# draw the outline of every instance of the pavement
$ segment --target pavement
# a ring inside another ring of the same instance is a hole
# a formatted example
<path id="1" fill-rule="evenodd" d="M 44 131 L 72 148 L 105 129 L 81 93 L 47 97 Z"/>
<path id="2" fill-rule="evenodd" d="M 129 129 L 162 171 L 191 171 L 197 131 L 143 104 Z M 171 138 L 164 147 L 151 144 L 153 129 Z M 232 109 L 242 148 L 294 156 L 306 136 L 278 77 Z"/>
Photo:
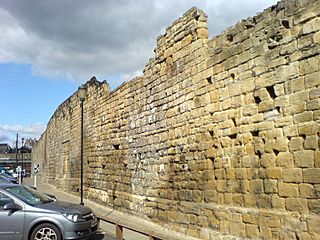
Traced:
<path id="1" fill-rule="evenodd" d="M 53 185 L 37 181 L 36 186 L 37 190 L 45 193 L 49 193 L 55 196 L 58 200 L 63 201 L 71 202 L 79 204 L 80 200 L 80 196 L 68 193 L 58 189 Z M 92 240 L 116 240 L 115 235 L 115 225 L 107 223 L 103 221 L 100 221 L 100 226 L 101 228 L 93 238 Z M 110 208 L 105 207 L 87 199 L 83 199 L 84 205 L 88 206 L 96 213 L 100 215 L 112 215 L 117 216 L 124 215 L 123 213 L 117 212 Z M 150 238 L 141 234 L 125 229 L 123 233 L 125 240 L 147 240 Z M 34 180 L 31 176 L 23 179 L 23 184 L 31 186 L 34 186 Z M 126 216 L 125 217 L 137 222 L 138 225 L 143 220 L 137 218 L 133 216 Z"/>

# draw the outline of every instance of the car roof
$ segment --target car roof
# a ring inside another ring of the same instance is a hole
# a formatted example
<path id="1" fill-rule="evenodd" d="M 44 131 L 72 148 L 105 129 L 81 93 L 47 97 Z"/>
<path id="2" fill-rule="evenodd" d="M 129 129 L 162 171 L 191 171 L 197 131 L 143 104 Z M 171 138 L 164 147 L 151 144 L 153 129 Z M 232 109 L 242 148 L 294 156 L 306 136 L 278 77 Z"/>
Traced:
<path id="1" fill-rule="evenodd" d="M 0 183 L 0 189 L 5 189 L 7 187 L 12 186 L 16 186 L 20 184 L 8 183 Z"/>

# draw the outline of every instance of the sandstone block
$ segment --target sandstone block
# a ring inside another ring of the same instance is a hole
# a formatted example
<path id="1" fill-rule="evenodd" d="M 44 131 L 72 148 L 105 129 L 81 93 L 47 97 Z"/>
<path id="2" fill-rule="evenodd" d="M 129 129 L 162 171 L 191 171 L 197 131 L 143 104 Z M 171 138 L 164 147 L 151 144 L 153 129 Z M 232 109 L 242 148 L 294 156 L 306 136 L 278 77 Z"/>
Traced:
<path id="1" fill-rule="evenodd" d="M 289 105 L 288 110 L 287 108 L 287 113 L 291 115 L 296 114 L 303 113 L 305 111 L 306 107 L 306 102 L 298 102 L 300 103 L 296 103 L 293 105 Z"/>
<path id="2" fill-rule="evenodd" d="M 272 167 L 276 166 L 276 157 L 274 153 L 266 153 L 262 155 L 261 160 L 261 166 L 266 167 Z"/>
<path id="3" fill-rule="evenodd" d="M 278 167 L 267 167 L 266 170 L 266 176 L 271 179 L 278 179 L 282 178 L 282 168 Z"/>
<path id="4" fill-rule="evenodd" d="M 314 186 L 312 184 L 308 184 L 302 183 L 303 184 L 299 184 L 299 188 L 300 196 L 303 198 L 315 198 L 316 196 L 315 189 L 314 191 Z"/>
<path id="5" fill-rule="evenodd" d="M 284 136 L 289 137 L 297 136 L 298 134 L 298 127 L 295 125 L 291 126 L 286 126 L 283 128 Z"/>
<path id="6" fill-rule="evenodd" d="M 309 233 L 314 235 L 315 236 L 320 236 L 320 218 L 317 214 L 317 216 L 311 216 L 307 218 L 307 222 Z"/>
<path id="7" fill-rule="evenodd" d="M 303 169 L 303 181 L 307 183 L 320 183 L 320 168 L 312 168 L 308 169 Z"/>
<path id="8" fill-rule="evenodd" d="M 280 197 L 276 194 L 275 194 L 271 196 L 271 203 L 272 207 L 276 209 L 280 209 L 284 210 L 285 208 L 285 198 Z"/>
<path id="9" fill-rule="evenodd" d="M 315 87 L 320 85 L 320 79 L 319 75 L 320 73 L 318 72 L 314 72 L 316 73 L 312 73 L 305 76 L 305 82 L 306 88 L 310 88 Z"/>
<path id="10" fill-rule="evenodd" d="M 286 201 L 286 209 L 289 211 L 295 211 L 301 213 L 308 213 L 309 211 L 308 205 L 308 201 L 306 199 L 296 198 L 288 198 L 284 201 Z"/>
<path id="11" fill-rule="evenodd" d="M 278 184 L 277 180 L 271 179 L 265 179 L 264 182 L 264 192 L 267 193 L 277 193 L 278 191 L 277 182 Z"/>
<path id="12" fill-rule="evenodd" d="M 316 151 L 315 152 L 315 166 L 316 168 L 320 168 L 320 151 L 318 150 Z"/>
<path id="13" fill-rule="evenodd" d="M 294 116 L 294 123 L 296 123 L 296 124 L 305 122 L 312 121 L 313 119 L 313 112 L 311 111 L 307 111 L 302 113 L 296 114 Z"/>
<path id="14" fill-rule="evenodd" d="M 252 239 L 258 239 L 259 237 L 259 229 L 257 225 L 247 224 L 245 226 L 246 236 Z"/>
<path id="15" fill-rule="evenodd" d="M 295 137 L 291 138 L 291 139 L 289 143 L 289 148 L 291 153 L 292 152 L 299 151 L 304 149 L 303 145 L 304 143 L 304 139 L 301 137 Z"/>
<path id="16" fill-rule="evenodd" d="M 298 183 L 303 181 L 302 174 L 302 169 L 300 168 L 292 168 L 288 169 L 283 169 L 283 181 L 285 182 L 294 183 Z"/>
<path id="17" fill-rule="evenodd" d="M 247 179 L 247 173 L 246 168 L 236 168 L 235 171 L 235 175 L 236 179 Z"/>
<path id="18" fill-rule="evenodd" d="M 298 197 L 299 195 L 299 191 L 298 184 L 294 184 L 284 183 L 279 182 L 278 184 L 279 192 L 279 196 L 284 197 Z"/>
<path id="19" fill-rule="evenodd" d="M 201 28 L 197 29 L 197 36 L 201 39 L 207 39 L 208 37 L 208 30 L 205 28 Z"/>
<path id="20" fill-rule="evenodd" d="M 286 152 L 282 152 L 278 154 L 276 158 L 277 165 L 281 167 L 288 168 L 292 168 L 294 166 L 293 155 L 292 153 Z"/>
<path id="21" fill-rule="evenodd" d="M 256 197 L 254 194 L 245 194 L 244 197 L 244 203 L 246 207 L 255 207 L 257 206 Z"/>
<path id="22" fill-rule="evenodd" d="M 305 90 L 305 91 L 298 92 L 292 95 L 290 95 L 289 99 L 289 103 L 293 105 L 296 104 L 298 104 L 302 102 L 306 102 L 307 101 L 309 96 L 308 91 Z"/>
<path id="23" fill-rule="evenodd" d="M 302 124 L 298 126 L 298 131 L 300 135 L 315 135 L 319 133 L 320 129 L 320 125 L 318 123 L 314 122 L 312 122 L 308 123 Z"/>
<path id="24" fill-rule="evenodd" d="M 268 228 L 270 227 L 260 225 L 259 227 L 260 231 L 260 237 L 263 239 L 272 239 L 272 233 L 271 228 Z"/>
<path id="25" fill-rule="evenodd" d="M 241 237 L 245 237 L 245 224 L 237 222 L 231 222 L 230 225 L 230 232 L 233 236 L 234 235 Z"/>
<path id="26" fill-rule="evenodd" d="M 314 165 L 314 151 L 310 150 L 303 150 L 294 153 L 294 158 L 295 166 L 298 167 L 313 167 Z"/>
<path id="27" fill-rule="evenodd" d="M 320 109 L 320 99 L 315 99 L 308 101 L 306 104 L 306 110 L 313 111 L 311 110 L 316 110 Z"/>
<path id="28" fill-rule="evenodd" d="M 320 139 L 319 138 L 317 135 L 312 135 L 314 136 L 307 136 L 304 143 L 304 148 L 306 149 L 310 149 L 314 150 L 318 149 Z"/>
<path id="29" fill-rule="evenodd" d="M 314 119 L 315 121 L 319 121 L 320 119 L 320 110 L 316 110 L 315 112 L 314 110 Z"/>
<path id="30" fill-rule="evenodd" d="M 250 192 L 250 193 L 254 194 L 258 194 L 263 193 L 263 180 L 261 179 L 257 179 L 255 180 L 251 180 L 249 184 Z"/>

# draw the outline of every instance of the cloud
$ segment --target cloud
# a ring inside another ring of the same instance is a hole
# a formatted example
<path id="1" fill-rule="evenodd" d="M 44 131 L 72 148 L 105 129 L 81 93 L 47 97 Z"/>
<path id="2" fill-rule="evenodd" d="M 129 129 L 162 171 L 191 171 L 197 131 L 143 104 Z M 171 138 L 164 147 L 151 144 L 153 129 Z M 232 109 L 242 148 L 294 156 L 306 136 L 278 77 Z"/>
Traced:
<path id="1" fill-rule="evenodd" d="M 34 124 L 26 126 L 20 125 L 0 125 L 0 142 L 4 142 L 10 144 L 14 142 L 16 138 L 16 134 L 18 133 L 20 138 L 22 137 L 26 139 L 29 138 L 34 138 L 39 139 L 41 135 L 44 131 L 46 127 L 46 125 L 40 124 Z"/>
<path id="2" fill-rule="evenodd" d="M 209 17 L 209 31 L 211 36 L 220 32 L 229 26 L 244 18 L 251 16 L 276 2 L 275 0 L 231 0 L 227 1 L 221 0 L 210 1 L 178 0 L 173 1 L 169 0 L 158 1 L 142 0 L 96 0 L 90 1 L 78 0 L 61 1 L 51 0 L 2 0 L 0 4 L 0 30 L 2 34 L 0 41 L 0 62 L 30 63 L 33 67 L 34 74 L 52 78 L 66 78 L 79 81 L 84 81 L 94 75 L 101 79 L 106 79 L 113 75 L 119 75 L 125 77 L 134 76 L 136 72 L 142 71 L 149 58 L 153 56 L 153 50 L 156 46 L 156 37 L 164 33 L 166 27 L 190 8 L 195 5 L 205 11 Z"/>

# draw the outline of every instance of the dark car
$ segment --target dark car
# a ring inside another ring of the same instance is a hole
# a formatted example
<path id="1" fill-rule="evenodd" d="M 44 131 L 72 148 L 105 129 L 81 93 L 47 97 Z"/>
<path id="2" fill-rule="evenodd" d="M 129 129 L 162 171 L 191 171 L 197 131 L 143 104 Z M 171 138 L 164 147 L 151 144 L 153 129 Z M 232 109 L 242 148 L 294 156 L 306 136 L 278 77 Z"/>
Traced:
<path id="1" fill-rule="evenodd" d="M 3 172 L 4 173 L 0 173 L 0 176 L 2 180 L 7 180 L 7 182 L 18 183 L 18 178 L 16 177 L 14 177 L 8 174 Z"/>
<path id="2" fill-rule="evenodd" d="M 98 229 L 98 222 L 96 216 L 89 207 L 66 202 L 56 201 L 28 186 L 16 184 L 4 184 L 0 183 L 0 240 L 46 240 L 90 239 Z"/>

